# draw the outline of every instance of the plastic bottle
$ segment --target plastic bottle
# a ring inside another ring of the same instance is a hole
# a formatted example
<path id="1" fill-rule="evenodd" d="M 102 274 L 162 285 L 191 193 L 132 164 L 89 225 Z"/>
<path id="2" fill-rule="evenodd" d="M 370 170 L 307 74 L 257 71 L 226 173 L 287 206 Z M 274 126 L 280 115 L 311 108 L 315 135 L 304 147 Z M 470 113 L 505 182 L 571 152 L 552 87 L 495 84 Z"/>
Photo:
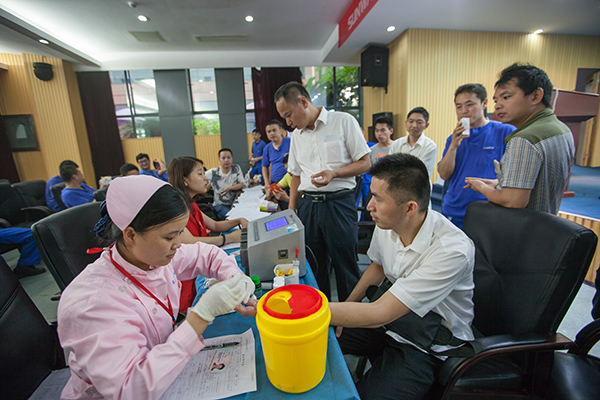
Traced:
<path id="1" fill-rule="evenodd" d="M 251 277 L 252 280 L 255 285 L 254 295 L 255 295 L 258 300 L 262 295 L 263 294 L 262 289 L 262 285 L 259 276 L 255 276 L 257 275 Z"/>

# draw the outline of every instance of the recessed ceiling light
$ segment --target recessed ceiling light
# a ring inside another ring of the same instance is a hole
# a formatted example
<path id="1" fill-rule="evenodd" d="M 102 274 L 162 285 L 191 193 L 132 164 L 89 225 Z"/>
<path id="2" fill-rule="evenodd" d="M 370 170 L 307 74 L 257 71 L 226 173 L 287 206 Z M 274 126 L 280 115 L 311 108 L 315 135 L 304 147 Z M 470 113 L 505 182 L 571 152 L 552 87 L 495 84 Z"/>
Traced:
<path id="1" fill-rule="evenodd" d="M 533 34 L 539 34 L 545 31 L 543 30 L 545 29 L 538 29 L 534 31 Z"/>
<path id="2" fill-rule="evenodd" d="M 248 22 L 253 22 L 254 19 L 253 16 L 249 15 L 245 17 L 245 20 Z"/>
<path id="3" fill-rule="evenodd" d="M 39 41 L 38 39 L 39 43 L 47 45 L 48 43 L 49 45 L 49 41 L 48 41 L 44 39 L 39 39 Z"/>
<path id="4" fill-rule="evenodd" d="M 139 21 L 143 22 L 147 22 L 149 20 L 146 16 L 142 15 L 138 15 L 138 17 L 137 17 Z"/>
<path id="5" fill-rule="evenodd" d="M 394 26 L 389 26 L 387 29 L 388 32 L 392 32 L 397 28 Z"/>

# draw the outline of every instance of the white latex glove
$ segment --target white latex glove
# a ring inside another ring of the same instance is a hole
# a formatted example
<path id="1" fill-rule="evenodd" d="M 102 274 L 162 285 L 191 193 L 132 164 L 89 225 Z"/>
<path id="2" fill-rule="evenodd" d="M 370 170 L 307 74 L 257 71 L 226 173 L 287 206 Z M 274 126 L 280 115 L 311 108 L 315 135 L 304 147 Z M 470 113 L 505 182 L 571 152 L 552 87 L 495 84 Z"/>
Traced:
<path id="1" fill-rule="evenodd" d="M 248 285 L 244 274 L 236 274 L 230 278 L 213 285 L 204 293 L 197 303 L 191 310 L 197 314 L 204 320 L 208 322 L 212 322 L 216 316 L 222 315 L 231 312 L 240 304 L 250 296 L 254 289 L 254 285 L 252 283 L 252 292 L 248 293 Z"/>
<path id="2" fill-rule="evenodd" d="M 239 279 L 244 282 L 246 294 L 246 296 L 242 302 L 247 303 L 249 299 L 254 293 L 255 289 L 255 285 L 251 278 L 245 274 L 245 273 L 240 270 L 240 271 L 236 272 L 231 276 L 233 277 L 231 278 L 236 277 L 236 279 Z"/>

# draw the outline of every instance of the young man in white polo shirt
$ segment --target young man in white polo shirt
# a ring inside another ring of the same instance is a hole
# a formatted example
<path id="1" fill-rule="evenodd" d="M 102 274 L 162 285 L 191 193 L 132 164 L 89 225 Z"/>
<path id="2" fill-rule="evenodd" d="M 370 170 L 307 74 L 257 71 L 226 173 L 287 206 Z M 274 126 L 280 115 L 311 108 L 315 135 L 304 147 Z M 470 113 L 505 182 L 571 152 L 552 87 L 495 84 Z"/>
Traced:
<path id="1" fill-rule="evenodd" d="M 429 138 L 423 133 L 429 126 L 429 113 L 424 107 L 416 107 L 409 112 L 405 124 L 408 135 L 394 141 L 390 149 L 389 154 L 402 153 L 407 153 L 417 157 L 425 164 L 430 178 L 435 167 L 437 155 L 437 147 L 434 141 Z"/>
<path id="2" fill-rule="evenodd" d="M 358 229 L 354 190 L 356 183 L 355 176 L 367 172 L 371 165 L 369 157 L 370 151 L 356 119 L 349 114 L 341 112 L 329 112 L 325 108 L 314 106 L 305 88 L 297 82 L 289 82 L 278 89 L 275 95 L 275 101 L 278 112 L 295 131 L 292 136 L 288 164 L 288 171 L 292 177 L 290 188 L 290 197 L 289 208 L 296 211 L 305 227 L 305 242 L 315 254 L 319 267 L 315 274 L 320 289 L 330 299 L 330 288 L 329 273 L 331 266 L 335 271 L 339 299 L 344 301 L 361 276 L 357 264 Z"/>
<path id="3" fill-rule="evenodd" d="M 432 353 L 449 349 L 447 341 L 439 341 L 438 331 L 451 332 L 455 340 L 451 344 L 473 339 L 471 325 L 474 314 L 472 298 L 473 288 L 474 245 L 469 238 L 442 215 L 428 208 L 430 193 L 428 174 L 422 161 L 411 155 L 400 153 L 381 158 L 371 170 L 372 178 L 371 189 L 373 196 L 367 207 L 377 226 L 368 253 L 372 262 L 346 301 L 342 303 L 330 303 L 331 324 L 338 327 L 336 331 L 343 354 L 369 355 L 373 367 L 356 383 L 361 399 L 388 398 L 412 400 L 426 398 L 441 363 L 439 356 Z M 380 298 L 369 303 L 361 303 L 371 285 L 379 285 Z"/>

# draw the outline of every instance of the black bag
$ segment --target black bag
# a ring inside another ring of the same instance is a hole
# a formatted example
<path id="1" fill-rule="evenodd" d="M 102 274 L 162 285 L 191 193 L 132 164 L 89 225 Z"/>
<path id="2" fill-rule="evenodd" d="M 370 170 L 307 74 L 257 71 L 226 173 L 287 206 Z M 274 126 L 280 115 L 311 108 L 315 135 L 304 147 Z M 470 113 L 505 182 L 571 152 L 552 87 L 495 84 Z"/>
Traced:
<path id="1" fill-rule="evenodd" d="M 467 342 L 454 338 L 451 331 L 446 327 L 441 324 L 443 318 L 438 314 L 432 311 L 428 312 L 425 316 L 421 317 L 411 311 L 409 313 L 384 326 L 384 328 L 392 331 L 426 351 L 435 355 L 446 355 L 446 352 L 437 353 L 431 350 L 432 345 L 444 345 L 459 346 Z M 387 278 L 378 286 L 371 285 L 367 289 L 366 294 L 368 299 L 373 302 L 380 298 L 393 285 Z"/>

